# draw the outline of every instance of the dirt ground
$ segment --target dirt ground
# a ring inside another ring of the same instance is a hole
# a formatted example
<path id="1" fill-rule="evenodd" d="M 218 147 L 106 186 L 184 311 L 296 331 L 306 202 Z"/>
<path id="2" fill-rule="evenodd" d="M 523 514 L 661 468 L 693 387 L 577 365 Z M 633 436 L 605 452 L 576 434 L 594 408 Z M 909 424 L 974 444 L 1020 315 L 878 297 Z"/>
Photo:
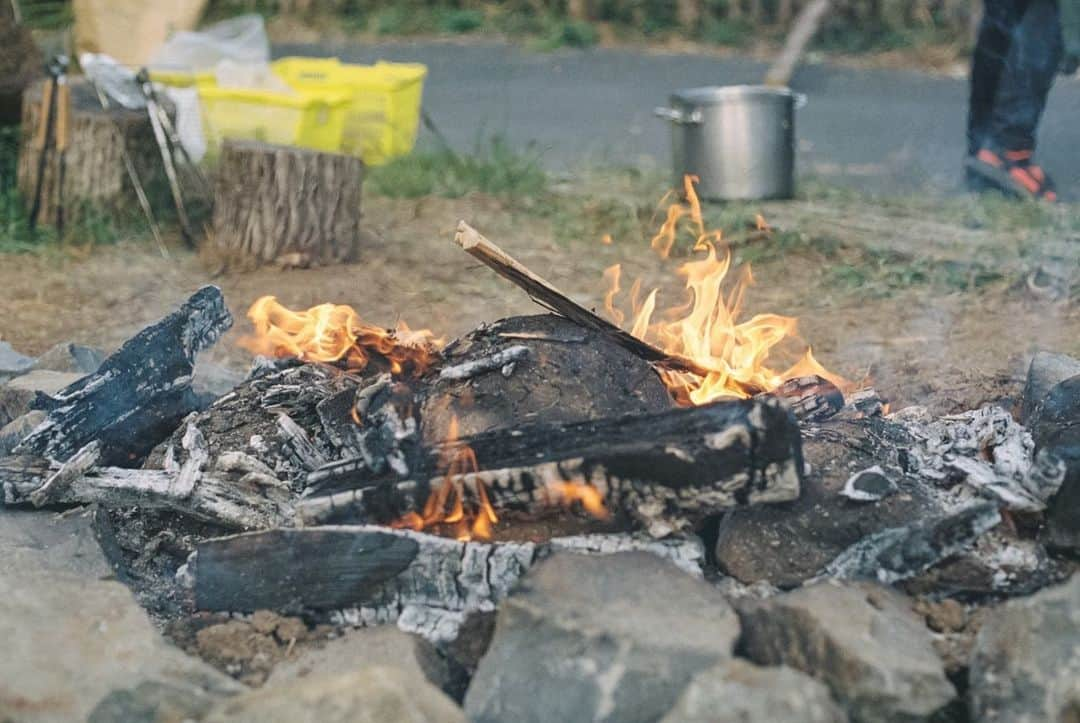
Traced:
<path id="1" fill-rule="evenodd" d="M 77 248 L 36 255 L 0 255 L 0 337 L 25 353 L 36 354 L 61 341 L 76 341 L 112 349 L 143 325 L 165 314 L 201 284 L 221 285 L 238 323 L 210 354 L 213 359 L 244 367 L 250 356 L 235 343 L 250 327 L 243 314 L 257 297 L 271 293 L 288 306 L 305 307 L 327 301 L 350 304 L 372 323 L 390 325 L 400 318 L 413 327 L 427 327 L 450 340 L 483 322 L 539 309 L 520 292 L 471 259 L 451 243 L 456 221 L 462 218 L 583 303 L 600 306 L 604 295 L 603 268 L 622 261 L 625 280 L 641 275 L 662 286 L 660 307 L 682 301 L 673 261 L 662 262 L 642 243 L 601 245 L 598 238 L 560 244 L 548 222 L 513 211 L 497 199 L 476 195 L 460 199 L 368 200 L 365 214 L 374 239 L 356 264 L 285 272 L 276 268 L 214 277 L 193 253 L 178 252 L 164 261 L 149 243 Z M 923 284 L 895 287 L 883 294 L 871 277 L 852 286 L 836 284 L 836 257 L 817 252 L 812 241 L 782 254 L 767 255 L 754 266 L 755 283 L 745 303 L 748 313 L 773 312 L 799 317 L 801 334 L 827 368 L 853 379 L 867 379 L 897 407 L 927 403 L 939 411 L 955 411 L 1018 393 L 1030 354 L 1042 348 L 1080 355 L 1080 311 L 1068 295 L 1057 300 L 1030 290 L 1019 276 L 967 290 Z M 835 214 L 817 204 L 766 207 L 770 219 L 787 228 L 811 225 L 826 217 L 836 230 Z M 846 230 L 845 244 L 906 226 L 902 220 L 883 217 L 876 232 L 866 219 Z M 913 217 L 908 225 L 940 240 L 950 227 L 920 228 Z M 955 237 L 979 243 L 969 230 L 955 229 Z M 996 251 L 971 251 L 995 262 Z M 774 243 L 766 237 L 755 244 Z"/>

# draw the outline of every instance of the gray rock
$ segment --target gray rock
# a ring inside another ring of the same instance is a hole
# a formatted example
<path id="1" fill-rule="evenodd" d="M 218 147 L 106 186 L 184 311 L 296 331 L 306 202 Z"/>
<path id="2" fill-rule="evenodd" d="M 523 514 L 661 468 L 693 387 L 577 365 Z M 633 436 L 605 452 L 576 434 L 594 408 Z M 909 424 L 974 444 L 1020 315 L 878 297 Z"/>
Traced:
<path id="1" fill-rule="evenodd" d="M 97 704 L 87 719 L 88 723 L 176 723 L 199 720 L 208 713 L 219 698 L 196 687 L 182 686 L 154 681 L 143 681 L 132 688 L 111 691 Z"/>
<path id="2" fill-rule="evenodd" d="M 761 665 L 790 665 L 823 681 L 854 721 L 923 721 L 952 700 L 956 694 L 933 647 L 929 631 L 908 606 L 906 599 L 891 590 L 867 584 L 820 583 L 758 603 L 744 603 L 738 610 L 743 629 L 742 643 L 748 657 Z"/>
<path id="3" fill-rule="evenodd" d="M 10 344 L 0 340 L 0 379 L 19 375 L 29 370 L 35 362 L 34 358 L 26 356 L 14 350 Z"/>
<path id="4" fill-rule="evenodd" d="M 102 350 L 69 342 L 56 344 L 38 358 L 32 368 L 36 370 L 44 370 L 73 373 L 84 375 L 96 372 L 104 360 L 106 355 Z"/>
<path id="5" fill-rule="evenodd" d="M 1050 547 L 1073 553 L 1080 553 L 1080 374 L 1058 383 L 1045 395 L 1030 419 L 1032 435 L 1040 454 L 1049 454 L 1064 462 L 1065 476 L 1058 491 L 1047 502 L 1046 544 Z"/>
<path id="6" fill-rule="evenodd" d="M 736 615 L 718 590 L 648 553 L 631 552 L 602 557 L 560 553 L 534 567 L 499 609 L 493 642 L 479 665 L 465 698 L 465 710 L 471 722 L 512 721 L 519 723 L 581 721 L 655 721 L 667 712 L 695 674 L 730 657 L 739 629 Z"/>
<path id="7" fill-rule="evenodd" d="M 183 692 L 188 698 L 215 697 L 238 692 L 240 685 L 200 661 L 190 658 L 163 640 L 125 586 L 101 578 L 112 573 L 92 538 L 88 520 L 81 516 L 59 518 L 51 513 L 4 513 L 0 515 L 0 547 L 5 551 L 0 570 L 0 636 L 5 649 L 0 659 L 0 720 L 35 722 L 85 720 L 97 711 L 99 721 L 118 720 L 108 717 L 124 691 L 138 691 L 141 685 L 150 683 Z M 143 687 L 141 708 L 156 705 Z M 162 710 L 171 705 L 162 697 Z"/>
<path id="8" fill-rule="evenodd" d="M 1049 721 L 1064 723 L 1080 719 L 1080 575 L 1074 575 L 1069 583 L 1044 590 L 1028 598 L 1013 600 L 991 613 L 983 623 L 977 637 L 969 673 L 973 719 L 978 721 L 1018 723 Z"/>
<path id="9" fill-rule="evenodd" d="M 38 392 L 46 394 L 54 394 L 84 376 L 80 374 L 40 370 L 34 370 L 16 377 L 0 387 L 0 425 L 4 425 L 31 410 L 31 404 Z"/>
<path id="10" fill-rule="evenodd" d="M 395 667 L 412 676 L 427 679 L 441 688 L 447 686 L 449 674 L 432 646 L 421 638 L 402 631 L 391 625 L 349 630 L 341 637 L 331 640 L 321 647 L 305 649 L 298 657 L 288 659 L 276 665 L 268 680 L 267 685 L 276 686 L 311 677 L 351 673 L 368 666 L 388 666 Z"/>
<path id="11" fill-rule="evenodd" d="M 45 412 L 37 410 L 32 410 L 12 420 L 0 428 L 0 456 L 8 455 L 22 439 L 28 433 L 44 420 L 46 416 Z"/>
<path id="12" fill-rule="evenodd" d="M 787 666 L 761 667 L 740 659 L 732 659 L 696 675 L 679 698 L 674 708 L 662 719 L 660 723 L 846 723 L 847 717 L 831 697 L 827 687 L 813 678 Z"/>
<path id="13" fill-rule="evenodd" d="M 3 552 L 3 563 L 9 571 L 22 571 L 27 574 L 36 571 L 43 576 L 53 572 L 75 574 L 90 579 L 104 579 L 114 574 L 93 532 L 92 513 L 88 510 L 64 515 L 42 511 L 25 511 L 5 509 L 0 514 L 0 548 Z"/>
<path id="14" fill-rule="evenodd" d="M 1035 354 L 1031 362 L 1024 391 L 1021 412 L 1021 422 L 1027 424 L 1038 406 L 1046 396 L 1052 387 L 1069 378 L 1080 374 L 1080 360 L 1065 354 L 1041 351 Z"/>
<path id="15" fill-rule="evenodd" d="M 333 675 L 314 675 L 282 685 L 268 685 L 221 703 L 203 719 L 205 723 L 464 723 L 465 719 L 461 711 L 452 700 L 420 676 L 390 666 L 370 666 L 355 671 Z"/>

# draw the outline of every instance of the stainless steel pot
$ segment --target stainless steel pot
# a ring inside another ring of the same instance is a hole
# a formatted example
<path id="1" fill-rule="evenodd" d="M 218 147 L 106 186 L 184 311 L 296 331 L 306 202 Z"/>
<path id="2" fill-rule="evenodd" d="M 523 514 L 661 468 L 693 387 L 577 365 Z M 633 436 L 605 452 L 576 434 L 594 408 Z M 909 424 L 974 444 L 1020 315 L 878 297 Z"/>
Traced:
<path id="1" fill-rule="evenodd" d="M 680 90 L 670 96 L 671 108 L 656 108 L 656 114 L 672 123 L 674 171 L 677 185 L 681 186 L 683 174 L 692 174 L 699 178 L 697 190 L 700 197 L 717 200 L 788 198 L 794 193 L 795 109 L 805 104 L 805 97 L 784 88 L 741 85 L 737 86 L 705 87 Z"/>

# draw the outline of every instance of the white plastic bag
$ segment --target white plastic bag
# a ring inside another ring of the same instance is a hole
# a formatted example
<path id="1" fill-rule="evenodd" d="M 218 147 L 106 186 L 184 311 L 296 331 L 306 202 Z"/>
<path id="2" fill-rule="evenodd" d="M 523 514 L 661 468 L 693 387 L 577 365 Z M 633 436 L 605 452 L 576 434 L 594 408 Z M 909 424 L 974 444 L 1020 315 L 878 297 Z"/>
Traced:
<path id="1" fill-rule="evenodd" d="M 175 33 L 156 53 L 150 63 L 151 67 L 174 70 L 195 71 L 212 69 L 225 59 L 242 64 L 264 64 L 270 61 L 270 48 L 263 18 L 255 13 L 220 22 L 200 31 L 184 31 Z"/>
<path id="2" fill-rule="evenodd" d="M 180 88 L 166 87 L 165 92 L 175 108 L 175 125 L 177 134 L 184 149 L 193 162 L 198 163 L 204 156 L 207 150 L 207 143 L 202 124 L 202 114 L 201 105 L 197 89 L 193 88 Z"/>
<path id="3" fill-rule="evenodd" d="M 272 72 L 271 67 L 268 63 L 256 64 L 243 64 L 234 62 L 230 60 L 224 60 L 214 68 L 216 83 L 220 88 L 237 88 L 254 89 L 289 94 L 294 94 L 293 89 L 283 80 Z"/>
<path id="4" fill-rule="evenodd" d="M 106 54 L 84 53 L 79 56 L 79 62 L 85 74 L 114 102 L 130 110 L 138 110 L 146 107 L 145 99 L 135 78 L 135 73 L 119 64 L 116 60 Z"/>

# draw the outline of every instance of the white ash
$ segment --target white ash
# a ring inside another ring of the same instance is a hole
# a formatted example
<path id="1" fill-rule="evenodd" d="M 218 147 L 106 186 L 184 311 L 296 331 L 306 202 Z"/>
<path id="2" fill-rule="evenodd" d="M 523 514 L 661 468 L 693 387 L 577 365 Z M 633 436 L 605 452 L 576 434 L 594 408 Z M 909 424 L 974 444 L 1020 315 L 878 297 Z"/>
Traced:
<path id="1" fill-rule="evenodd" d="M 1034 443 L 1027 429 L 1015 421 L 1007 411 L 998 407 L 991 406 L 934 420 L 923 407 L 909 407 L 892 415 L 889 419 L 903 426 L 916 442 L 909 451 L 909 461 L 913 471 L 939 486 L 951 479 L 960 478 L 974 492 L 997 501 L 1007 508 L 1020 511 L 1040 511 L 1045 509 L 1047 500 L 1058 490 L 1064 478 L 1065 465 L 1047 454 L 1036 460 L 1034 453 Z M 953 501 L 965 504 L 965 499 Z"/>
<path id="2" fill-rule="evenodd" d="M 570 551 L 583 554 L 604 555 L 627 551 L 646 551 L 668 560 L 686 572 L 701 578 L 704 548 L 700 539 L 692 536 L 655 540 L 646 535 L 625 533 L 584 535 L 556 538 L 544 544 L 506 542 L 502 543 L 463 542 L 417 533 L 405 533 L 425 537 L 424 549 L 431 551 L 418 557 L 408 568 L 387 584 L 386 593 L 378 603 L 334 611 L 329 615 L 330 623 L 341 626 L 365 627 L 394 622 L 404 631 L 420 635 L 432 642 L 447 642 L 456 639 L 460 627 L 470 613 L 492 611 L 535 562 L 555 552 Z"/>
<path id="3" fill-rule="evenodd" d="M 705 557 L 704 545 L 698 537 L 690 535 L 657 540 L 648 536 L 619 534 L 591 534 L 556 538 L 548 544 L 551 551 L 569 551 L 590 554 L 604 555 L 627 551 L 647 551 L 669 561 L 684 571 L 696 577 L 702 577 Z"/>
<path id="4" fill-rule="evenodd" d="M 840 493 L 844 497 L 859 502 L 874 502 L 879 501 L 898 491 L 896 483 L 891 479 L 880 465 L 873 466 L 856 472 L 848 479 Z"/>

